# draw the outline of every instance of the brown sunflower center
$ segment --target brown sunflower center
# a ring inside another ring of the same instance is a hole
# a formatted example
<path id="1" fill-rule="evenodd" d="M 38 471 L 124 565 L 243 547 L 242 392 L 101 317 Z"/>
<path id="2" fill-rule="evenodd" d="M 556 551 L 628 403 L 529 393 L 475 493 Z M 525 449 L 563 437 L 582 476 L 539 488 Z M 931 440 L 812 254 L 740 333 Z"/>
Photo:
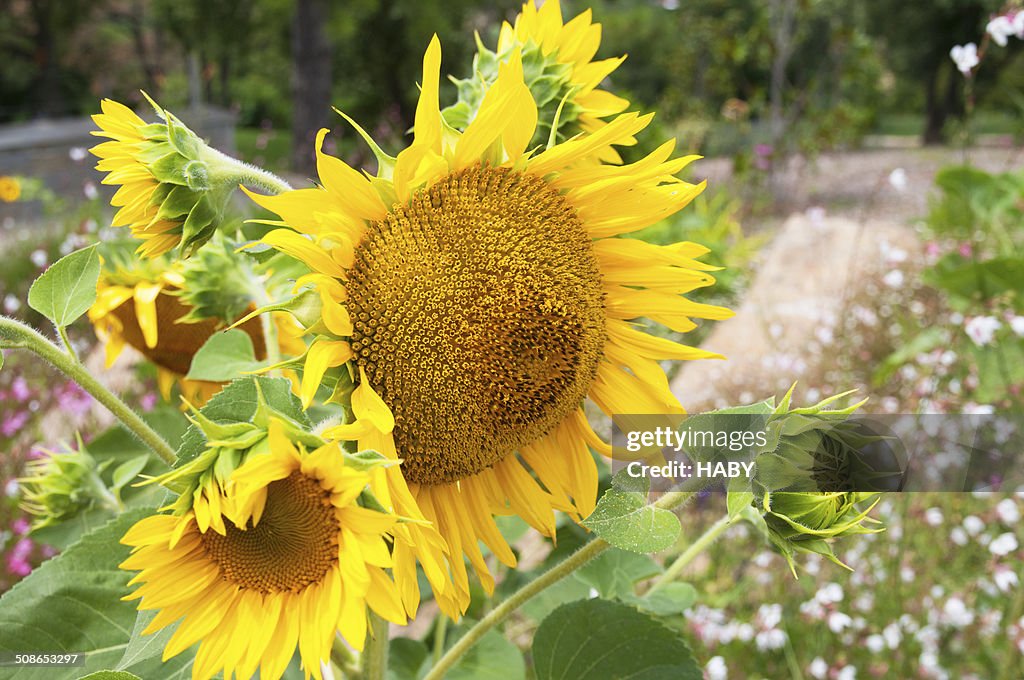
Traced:
<path id="1" fill-rule="evenodd" d="M 258 523 L 241 530 L 226 521 L 226 536 L 211 529 L 201 535 L 208 557 L 218 565 L 223 578 L 244 588 L 264 593 L 288 591 L 297 593 L 312 584 L 321 582 L 331 568 L 337 563 L 339 524 L 330 500 L 330 493 L 324 490 L 317 481 L 295 471 L 289 477 L 269 484 L 264 512 Z"/>
<path id="2" fill-rule="evenodd" d="M 161 291 L 154 302 L 156 312 L 157 342 L 154 347 L 148 348 L 136 313 L 134 299 L 129 299 L 111 312 L 122 324 L 121 334 L 126 343 L 137 350 L 158 366 L 180 375 L 188 374 L 195 354 L 223 324 L 215 319 L 205 319 L 192 323 L 176 323 L 192 309 L 182 303 L 177 295 Z M 253 318 L 240 326 L 252 339 L 256 358 L 262 360 L 267 353 L 259 318 Z"/>
<path id="3" fill-rule="evenodd" d="M 505 169 L 478 166 L 450 175 L 370 227 L 361 242 L 346 286 L 354 325 L 352 348 L 371 383 L 396 415 L 395 442 L 408 480 L 426 485 L 451 482 L 484 470 L 520 447 L 547 434 L 581 402 L 593 380 L 605 339 L 605 314 L 598 263 L 582 221 L 568 201 L 542 179 Z"/>

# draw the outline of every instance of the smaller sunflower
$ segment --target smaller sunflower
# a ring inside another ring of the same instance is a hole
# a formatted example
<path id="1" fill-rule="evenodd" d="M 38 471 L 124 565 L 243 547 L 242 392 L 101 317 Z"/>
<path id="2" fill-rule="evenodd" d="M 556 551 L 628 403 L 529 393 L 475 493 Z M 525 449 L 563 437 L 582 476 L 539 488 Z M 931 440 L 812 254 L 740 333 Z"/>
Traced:
<path id="1" fill-rule="evenodd" d="M 97 284 L 97 299 L 87 313 L 96 333 L 105 346 L 107 367 L 111 366 L 128 344 L 156 365 L 161 394 L 169 400 L 172 386 L 177 382 L 185 399 L 202 404 L 223 387 L 222 383 L 186 379 L 193 357 L 212 335 L 242 314 L 225 319 L 214 316 L 196 318 L 197 307 L 190 303 L 190 281 L 179 267 L 162 258 L 141 262 L 133 262 L 126 258 L 117 258 L 117 264 L 105 267 Z M 302 354 L 306 348 L 300 337 L 302 330 L 288 314 L 276 313 L 273 317 L 280 354 Z M 260 361 L 267 357 L 267 347 L 260 319 L 252 319 L 238 326 L 252 339 L 255 358 Z"/>
<path id="2" fill-rule="evenodd" d="M 336 442 L 311 451 L 290 441 L 284 423 L 272 417 L 269 424 L 266 452 L 248 456 L 223 485 L 211 484 L 204 489 L 216 519 L 201 528 L 193 511 L 181 515 L 157 514 L 137 522 L 121 540 L 134 549 L 121 568 L 139 572 L 128 585 L 142 584 L 124 599 L 140 601 L 139 610 L 160 610 L 143 634 L 152 633 L 179 622 L 164 650 L 164 661 L 199 643 L 192 678 L 205 680 L 222 671 L 225 678 L 251 679 L 258 667 L 262 680 L 280 679 L 297 647 L 307 677 L 321 678 L 320 663 L 328 659 L 336 632 L 355 648 L 362 649 L 367 631 L 367 606 L 388 621 L 404 625 L 406 618 L 396 585 L 384 570 L 394 566 L 386 537 L 400 518 L 375 504 L 374 510 L 358 503 L 380 468 L 359 468 L 349 464 Z"/>
<path id="3" fill-rule="evenodd" d="M 18 200 L 21 195 L 21 184 L 15 176 L 0 176 L 0 202 L 10 203 Z"/>
<path id="4" fill-rule="evenodd" d="M 592 21 L 592 12 L 588 9 L 567 22 L 563 18 L 559 0 L 547 0 L 539 9 L 532 0 L 527 0 L 513 24 L 503 21 L 496 50 L 492 52 L 478 40 L 478 52 L 474 59 L 474 76 L 464 79 L 455 79 L 459 94 L 459 102 L 443 111 L 446 122 L 463 131 L 475 119 L 488 89 L 497 79 L 499 66 L 509 60 L 514 52 L 521 54 L 526 83 L 538 109 L 538 124 L 530 146 L 561 141 L 582 132 L 595 133 L 608 124 L 604 118 L 621 113 L 629 107 L 629 101 L 598 87 L 624 61 L 626 56 L 593 60 L 601 41 L 601 25 Z M 605 145 L 594 155 L 597 160 L 613 163 L 622 162 L 618 152 L 610 145 Z M 633 137 L 617 139 L 619 145 L 636 144 Z"/>
<path id="5" fill-rule="evenodd" d="M 110 203 L 119 209 L 112 222 L 113 226 L 128 226 L 134 236 L 144 241 L 138 251 L 147 258 L 165 253 L 181 244 L 186 255 L 206 242 L 218 228 L 226 199 L 235 186 L 212 182 L 210 159 L 228 159 L 209 147 L 171 114 L 150 101 L 163 123 L 148 124 L 123 104 L 108 99 L 101 102 L 102 113 L 92 117 L 100 129 L 91 134 L 111 139 L 89 150 L 99 158 L 96 169 L 107 174 L 102 183 L 120 186 Z"/>

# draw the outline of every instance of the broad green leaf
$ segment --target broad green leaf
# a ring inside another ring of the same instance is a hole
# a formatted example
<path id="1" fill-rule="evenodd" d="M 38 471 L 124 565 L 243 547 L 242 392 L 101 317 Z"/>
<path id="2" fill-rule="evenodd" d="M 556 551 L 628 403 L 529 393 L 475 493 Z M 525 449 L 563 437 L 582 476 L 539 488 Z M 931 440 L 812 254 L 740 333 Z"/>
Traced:
<path id="1" fill-rule="evenodd" d="M 631 479 L 624 471 L 613 479 L 613 486 L 604 493 L 593 512 L 582 524 L 616 547 L 638 553 L 649 553 L 661 551 L 673 545 L 681 530 L 679 519 L 670 511 L 647 504 L 647 485 L 649 481 L 644 478 Z"/>
<path id="2" fill-rule="evenodd" d="M 197 352 L 192 361 L 191 367 L 186 377 L 190 379 L 217 382 L 226 382 L 242 377 L 244 373 L 252 372 L 264 367 L 266 362 L 256 360 L 252 340 L 245 331 L 233 329 L 220 333 L 214 333 Z"/>
<path id="3" fill-rule="evenodd" d="M 626 604 L 600 599 L 589 599 L 563 605 L 542 622 L 535 634 L 532 647 L 536 680 L 605 680 L 609 678 L 693 680 L 701 680 L 703 675 L 686 642 L 674 631 L 665 626 L 656 619 Z"/>
<path id="4" fill-rule="evenodd" d="M 173 624 L 149 635 L 142 635 L 142 631 L 147 627 L 156 615 L 156 611 L 139 611 L 136 617 L 129 641 L 120 660 L 116 665 L 117 670 L 132 672 L 145 679 L 158 677 L 162 680 L 188 680 L 191 676 L 195 648 L 186 651 L 164 662 L 162 660 L 163 649 L 177 628 L 177 624 Z"/>
<path id="5" fill-rule="evenodd" d="M 80 680 L 142 680 L 140 677 L 131 673 L 122 671 L 118 671 L 102 670 L 82 677 Z"/>
<path id="6" fill-rule="evenodd" d="M 632 596 L 620 597 L 623 601 L 655 616 L 663 617 L 680 616 L 696 602 L 698 594 L 696 589 L 692 584 L 681 582 L 672 582 L 666 584 L 655 591 L 646 593 L 643 597 Z"/>
<path id="7" fill-rule="evenodd" d="M 31 286 L 28 295 L 28 303 L 33 309 L 47 317 L 58 327 L 65 327 L 86 312 L 96 299 L 97 293 L 96 287 L 100 272 L 100 258 L 95 244 L 63 257 L 48 268 Z"/>
<path id="8" fill-rule="evenodd" d="M 29 650 L 47 653 L 86 653 L 85 667 L 71 668 L 18 668 L 5 680 L 72 680 L 92 672 L 115 667 L 127 646 L 136 614 L 133 604 L 119 599 L 128 593 L 127 584 L 132 574 L 117 567 L 129 555 L 129 548 L 118 541 L 135 522 L 155 511 L 151 508 L 130 511 L 85 536 L 60 555 L 46 562 L 0 598 L 0 651 L 8 653 Z"/>
<path id="9" fill-rule="evenodd" d="M 429 650 L 423 642 L 409 638 L 397 637 L 390 640 L 387 675 L 388 680 L 417 680 L 426 672 L 425 663 L 429 655 Z"/>
<path id="10" fill-rule="evenodd" d="M 612 549 L 603 553 L 576 571 L 573 576 L 596 590 L 602 598 L 608 599 L 633 595 L 636 583 L 661 573 L 661 567 L 648 556 L 617 549 Z"/>
<path id="11" fill-rule="evenodd" d="M 237 379 L 217 394 L 201 409 L 201 413 L 213 421 L 228 423 L 233 422 L 250 422 L 258 407 L 256 383 L 270 407 L 304 425 L 309 425 L 309 421 L 301 407 L 300 401 L 291 392 L 291 383 L 284 378 L 247 377 Z M 192 460 L 204 450 L 206 440 L 201 431 L 193 425 L 185 433 L 178 451 L 178 464 Z"/>

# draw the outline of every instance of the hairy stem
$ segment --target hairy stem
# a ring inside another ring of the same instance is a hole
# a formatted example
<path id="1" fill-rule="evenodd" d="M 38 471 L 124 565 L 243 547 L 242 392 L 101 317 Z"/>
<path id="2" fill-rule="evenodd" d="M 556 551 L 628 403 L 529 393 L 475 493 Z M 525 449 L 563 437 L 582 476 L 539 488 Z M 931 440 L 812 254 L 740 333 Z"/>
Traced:
<path id="1" fill-rule="evenodd" d="M 369 613 L 370 629 L 362 655 L 362 680 L 385 680 L 387 674 L 389 639 L 389 623 L 370 609 Z"/>
<path id="2" fill-rule="evenodd" d="M 601 538 L 596 538 L 583 546 L 570 556 L 521 588 L 488 613 L 447 651 L 422 680 L 440 680 L 457 662 L 466 653 L 488 632 L 506 620 L 509 616 L 530 599 L 567 576 L 610 548 L 611 544 Z M 694 496 L 697 491 L 681 491 L 666 494 L 653 505 L 663 509 L 675 509 Z"/>
<path id="3" fill-rule="evenodd" d="M 0 316 L 0 347 L 27 349 L 55 367 L 80 386 L 119 419 L 124 426 L 144 443 L 168 465 L 173 465 L 176 460 L 176 453 L 164 439 L 155 431 L 132 409 L 91 375 L 82 364 L 32 328 L 15 320 Z"/>
<path id="4" fill-rule="evenodd" d="M 287 181 L 268 171 L 251 164 L 236 159 L 215 149 L 208 148 L 209 155 L 206 159 L 211 170 L 211 178 L 215 181 L 230 182 L 258 188 L 274 195 L 283 193 L 293 189 Z"/>

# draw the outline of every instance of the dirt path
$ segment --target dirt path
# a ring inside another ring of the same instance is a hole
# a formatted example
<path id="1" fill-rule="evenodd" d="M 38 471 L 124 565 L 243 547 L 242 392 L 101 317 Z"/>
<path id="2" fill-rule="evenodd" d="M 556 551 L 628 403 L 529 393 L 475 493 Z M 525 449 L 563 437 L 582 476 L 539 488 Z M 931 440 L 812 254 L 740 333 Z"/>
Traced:
<path id="1" fill-rule="evenodd" d="M 846 300 L 860 296 L 866 286 L 875 285 L 902 260 L 911 259 L 924 248 L 913 226 L 926 212 L 935 175 L 943 166 L 964 161 L 963 152 L 932 148 L 825 154 L 814 165 L 795 161 L 779 181 L 790 216 L 781 223 L 756 265 L 756 272 L 734 318 L 717 324 L 702 346 L 725 355 L 728 361 L 688 362 L 673 381 L 673 389 L 690 412 L 753 401 L 784 390 L 797 379 L 813 390 L 836 360 L 830 350 Z M 1024 167 L 1024 156 L 1020 149 L 971 149 L 966 156 L 973 165 L 991 172 Z M 701 164 L 711 186 L 729 183 L 728 164 L 712 159 Z"/>

